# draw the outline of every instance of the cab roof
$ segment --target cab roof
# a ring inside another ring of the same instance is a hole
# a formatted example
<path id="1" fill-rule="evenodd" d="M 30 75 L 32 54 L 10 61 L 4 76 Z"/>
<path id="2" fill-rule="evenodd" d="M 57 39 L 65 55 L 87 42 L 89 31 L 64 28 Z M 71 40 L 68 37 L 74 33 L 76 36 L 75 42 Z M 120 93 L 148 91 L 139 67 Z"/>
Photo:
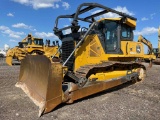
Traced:
<path id="1" fill-rule="evenodd" d="M 115 21 L 119 21 L 123 20 L 123 23 L 126 24 L 131 27 L 135 28 L 136 26 L 136 21 L 129 18 L 126 18 L 124 21 L 123 18 L 119 18 L 121 17 L 117 18 L 102 18 L 98 20 L 98 22 L 106 20 Z"/>

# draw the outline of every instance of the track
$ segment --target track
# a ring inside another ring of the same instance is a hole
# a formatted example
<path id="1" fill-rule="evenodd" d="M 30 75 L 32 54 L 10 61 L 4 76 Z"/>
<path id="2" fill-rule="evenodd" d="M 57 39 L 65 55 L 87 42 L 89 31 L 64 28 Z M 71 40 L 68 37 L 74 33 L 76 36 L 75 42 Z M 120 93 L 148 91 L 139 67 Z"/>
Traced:
<path id="1" fill-rule="evenodd" d="M 113 89 L 85 98 L 82 100 L 75 101 L 74 104 L 66 105 L 62 105 L 53 111 L 49 113 L 44 115 L 40 118 L 37 117 L 38 109 L 30 99 L 24 94 L 22 90 L 14 86 L 18 78 L 19 70 L 19 66 L 7 66 L 2 59 L 0 62 L 0 115 L 2 120 L 34 120 L 38 119 L 43 120 L 48 120 L 52 119 L 57 120 L 95 120 L 99 119 L 102 120 L 117 120 L 115 119 L 122 120 L 126 119 L 133 120 L 159 120 L 160 118 L 160 66 L 154 64 L 151 69 L 147 69 L 147 78 L 143 81 L 133 84 L 128 83 Z"/>
<path id="2" fill-rule="evenodd" d="M 146 68 L 142 65 L 138 63 L 126 62 L 121 63 L 123 62 L 104 62 L 99 64 L 93 65 L 89 65 L 83 66 L 78 69 L 75 74 L 78 76 L 84 76 L 88 78 L 90 75 L 90 74 L 94 74 L 95 73 L 99 70 L 103 69 L 108 70 L 112 70 L 110 69 L 114 70 L 121 68 L 122 70 L 129 69 L 138 68 L 140 67 L 145 69 Z"/>

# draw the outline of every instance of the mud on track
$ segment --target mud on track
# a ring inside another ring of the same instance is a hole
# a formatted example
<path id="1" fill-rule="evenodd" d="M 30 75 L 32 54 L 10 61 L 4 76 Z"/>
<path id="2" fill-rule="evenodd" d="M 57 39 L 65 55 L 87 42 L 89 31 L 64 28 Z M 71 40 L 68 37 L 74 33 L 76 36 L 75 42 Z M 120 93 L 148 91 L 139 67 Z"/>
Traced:
<path id="1" fill-rule="evenodd" d="M 18 79 L 19 72 L 20 66 L 15 66 L 9 67 L 11 66 L 6 65 L 4 60 L 0 60 L 0 116 L 2 120 L 34 120 L 38 119 L 47 120 L 53 119 L 62 120 L 117 120 L 115 119 L 122 120 L 127 120 L 125 119 L 132 120 L 160 120 L 160 66 L 154 64 L 151 69 L 147 69 L 147 77 L 144 81 L 134 84 L 128 83 L 120 86 L 116 88 L 99 93 L 78 101 L 74 102 L 74 104 L 66 105 L 61 105 L 55 110 L 49 113 L 44 115 L 40 118 L 38 118 L 38 108 L 32 102 L 24 93 L 21 89 L 15 87 L 15 84 Z"/>

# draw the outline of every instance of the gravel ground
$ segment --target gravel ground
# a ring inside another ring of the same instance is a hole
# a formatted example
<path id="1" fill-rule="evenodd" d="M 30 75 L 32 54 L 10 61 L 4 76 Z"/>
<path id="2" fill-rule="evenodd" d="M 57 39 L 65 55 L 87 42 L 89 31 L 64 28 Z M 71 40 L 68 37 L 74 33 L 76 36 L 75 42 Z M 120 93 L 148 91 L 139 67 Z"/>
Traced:
<path id="1" fill-rule="evenodd" d="M 120 86 L 113 89 L 108 90 L 75 102 L 69 105 L 60 105 L 58 108 L 51 112 L 42 116 L 42 117 L 38 118 L 38 107 L 25 95 L 21 89 L 15 87 L 15 84 L 18 79 L 19 71 L 20 66 L 13 66 L 11 67 L 6 65 L 4 60 L 1 59 L 0 62 L 0 116 L 2 120 L 37 120 L 35 119 L 44 120 L 48 120 L 52 119 L 57 120 L 160 120 L 160 66 L 154 64 L 151 69 L 147 68 L 147 76 L 145 80 L 134 84 L 128 83 Z"/>

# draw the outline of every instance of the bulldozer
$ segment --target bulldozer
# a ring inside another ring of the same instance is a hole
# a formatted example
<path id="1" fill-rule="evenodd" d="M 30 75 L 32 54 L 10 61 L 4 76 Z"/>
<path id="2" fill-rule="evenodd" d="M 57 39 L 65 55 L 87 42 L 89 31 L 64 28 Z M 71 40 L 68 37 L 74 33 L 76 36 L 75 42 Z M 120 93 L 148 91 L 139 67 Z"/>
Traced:
<path id="1" fill-rule="evenodd" d="M 133 31 L 136 27 L 136 18 L 126 14 L 107 7 L 97 3 L 84 3 L 79 5 L 75 13 L 68 15 L 61 15 L 57 17 L 55 21 L 55 25 L 53 29 L 55 35 L 57 35 L 62 42 L 61 49 L 61 60 L 57 61 L 52 61 L 45 56 L 41 55 L 32 56 L 30 55 L 23 59 L 21 63 L 19 79 L 15 86 L 22 89 L 39 108 L 39 116 L 49 112 L 62 103 L 72 103 L 76 100 L 87 97 L 88 96 L 122 84 L 130 81 L 135 82 L 140 81 L 145 79 L 146 73 L 146 68 L 138 59 L 148 58 L 150 60 L 155 59 L 155 55 L 148 55 L 144 54 L 144 47 L 142 42 L 137 42 L 133 41 Z M 68 19 L 68 17 L 72 19 L 71 25 L 67 26 L 68 27 L 59 28 L 58 25 L 60 19 Z M 116 18 L 102 18 L 102 14 L 110 13 L 108 12 L 114 13 L 120 16 Z M 91 15 L 81 15 L 95 9 L 102 9 L 102 10 Z M 63 31 L 69 29 L 71 30 L 71 33 L 67 34 Z M 88 23 L 88 27 L 83 27 L 84 24 L 80 24 L 82 22 Z"/>
<path id="2" fill-rule="evenodd" d="M 160 65 L 160 28 L 159 26 L 158 33 L 158 48 L 153 48 L 153 53 L 155 54 L 156 58 L 157 59 L 153 60 L 153 63 L 159 65 Z"/>
<path id="3" fill-rule="evenodd" d="M 42 38 L 36 38 L 31 35 L 33 34 L 28 34 L 28 36 L 22 40 L 22 41 L 18 43 L 19 45 L 15 47 L 8 50 L 6 57 L 6 63 L 11 66 L 12 66 L 13 62 L 13 59 L 16 60 L 16 63 L 19 62 L 27 56 L 25 55 L 45 55 L 50 58 L 51 58 L 51 57 L 57 50 L 59 46 L 54 42 L 56 41 L 54 41 L 52 46 L 50 46 L 50 40 L 46 40 L 46 45 L 44 45 L 43 40 Z M 60 53 L 58 52 L 55 57 L 59 58 Z"/>

